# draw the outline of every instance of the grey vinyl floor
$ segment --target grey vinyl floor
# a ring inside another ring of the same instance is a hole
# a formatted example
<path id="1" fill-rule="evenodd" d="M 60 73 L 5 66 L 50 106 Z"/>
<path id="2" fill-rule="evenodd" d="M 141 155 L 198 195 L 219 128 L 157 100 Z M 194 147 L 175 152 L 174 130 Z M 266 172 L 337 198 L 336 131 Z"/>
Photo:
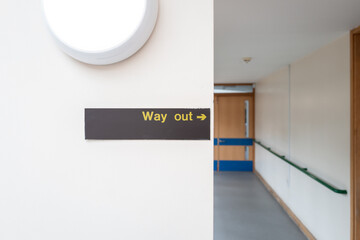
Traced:
<path id="1" fill-rule="evenodd" d="M 214 240 L 306 240 L 306 238 L 277 202 L 253 173 L 245 172 L 215 172 L 215 195 L 214 230 Z"/>

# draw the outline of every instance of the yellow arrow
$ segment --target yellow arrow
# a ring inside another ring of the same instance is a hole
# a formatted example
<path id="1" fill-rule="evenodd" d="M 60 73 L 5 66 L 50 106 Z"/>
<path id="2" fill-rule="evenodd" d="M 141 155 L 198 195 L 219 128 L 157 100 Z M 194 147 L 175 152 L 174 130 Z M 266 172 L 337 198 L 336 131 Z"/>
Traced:
<path id="1" fill-rule="evenodd" d="M 201 119 L 201 121 L 205 120 L 206 119 L 206 115 L 205 114 L 201 114 L 201 116 L 197 116 L 197 119 Z"/>

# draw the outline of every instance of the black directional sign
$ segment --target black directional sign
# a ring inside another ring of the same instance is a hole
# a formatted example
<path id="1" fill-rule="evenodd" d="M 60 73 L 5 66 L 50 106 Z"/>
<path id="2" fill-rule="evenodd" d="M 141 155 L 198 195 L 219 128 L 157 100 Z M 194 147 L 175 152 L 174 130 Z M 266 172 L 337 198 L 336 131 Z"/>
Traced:
<path id="1" fill-rule="evenodd" d="M 92 108 L 90 109 L 85 109 L 85 139 L 161 139 L 184 140 L 210 140 L 210 109 L 122 109 L 100 109 Z"/>

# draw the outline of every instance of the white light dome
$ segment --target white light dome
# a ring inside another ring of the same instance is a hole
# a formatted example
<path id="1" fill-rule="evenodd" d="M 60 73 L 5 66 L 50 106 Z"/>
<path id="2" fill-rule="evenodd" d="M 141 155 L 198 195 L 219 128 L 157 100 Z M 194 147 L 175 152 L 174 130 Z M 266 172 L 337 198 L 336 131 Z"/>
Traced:
<path id="1" fill-rule="evenodd" d="M 63 51 L 72 57 L 78 60 L 89 64 L 102 65 L 110 64 L 121 61 L 129 57 L 138 51 L 146 42 L 150 36 L 155 26 L 158 12 L 158 0 L 43 0 L 43 6 L 46 19 L 49 27 L 53 35 Z"/>

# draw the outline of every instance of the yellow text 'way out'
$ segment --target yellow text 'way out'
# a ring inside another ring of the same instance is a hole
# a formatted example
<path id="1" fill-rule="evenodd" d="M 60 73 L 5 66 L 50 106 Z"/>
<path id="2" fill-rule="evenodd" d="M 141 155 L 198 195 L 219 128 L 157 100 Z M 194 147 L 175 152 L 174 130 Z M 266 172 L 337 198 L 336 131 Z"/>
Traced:
<path id="1" fill-rule="evenodd" d="M 166 121 L 167 117 L 168 114 L 156 113 L 153 111 L 142 111 L 142 116 L 143 114 L 144 121 L 154 121 L 163 123 Z M 190 113 L 178 113 L 173 116 L 175 121 L 194 121 L 195 118 L 194 117 L 192 112 L 188 112 Z M 207 118 L 205 114 L 200 114 L 202 115 L 196 116 L 196 119 L 198 119 L 201 121 L 205 120 Z"/>

